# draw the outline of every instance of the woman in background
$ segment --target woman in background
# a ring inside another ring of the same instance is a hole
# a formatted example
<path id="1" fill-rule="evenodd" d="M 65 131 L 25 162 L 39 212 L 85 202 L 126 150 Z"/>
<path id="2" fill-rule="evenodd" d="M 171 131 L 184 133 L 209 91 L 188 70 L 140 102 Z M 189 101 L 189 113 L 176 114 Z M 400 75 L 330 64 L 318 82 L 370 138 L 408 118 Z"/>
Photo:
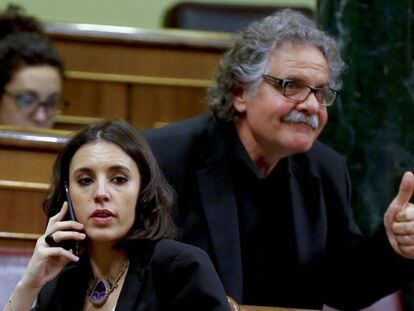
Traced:
<path id="1" fill-rule="evenodd" d="M 13 293 L 4 311 L 29 310 L 36 298 L 35 310 L 181 310 L 215 311 L 230 310 L 223 287 L 206 253 L 195 247 L 171 240 L 175 231 L 169 212 L 173 201 L 173 192 L 164 179 L 147 144 L 130 125 L 122 121 L 110 121 L 89 125 L 68 142 L 56 160 L 51 187 L 43 206 L 50 218 L 44 235 L 39 238 L 27 270 Z M 69 184 L 69 191 L 77 221 L 64 219 L 68 209 L 64 189 L 65 182 Z M 81 255 L 77 256 L 74 251 L 65 250 L 63 242 L 81 241 Z"/>
<path id="2" fill-rule="evenodd" d="M 30 127 L 51 128 L 53 124 L 53 118 L 62 107 L 64 101 L 61 97 L 63 70 L 63 64 L 60 56 L 46 36 L 43 31 L 42 25 L 34 18 L 23 14 L 21 9 L 15 6 L 9 6 L 0 16 L 0 124 L 25 126 Z"/>

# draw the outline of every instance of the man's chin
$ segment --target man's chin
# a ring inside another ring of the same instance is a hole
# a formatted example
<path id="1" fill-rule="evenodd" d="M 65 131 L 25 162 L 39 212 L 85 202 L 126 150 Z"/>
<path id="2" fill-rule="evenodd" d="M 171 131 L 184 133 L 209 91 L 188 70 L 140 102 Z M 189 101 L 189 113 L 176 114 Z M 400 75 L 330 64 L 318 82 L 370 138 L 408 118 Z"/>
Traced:
<path id="1" fill-rule="evenodd" d="M 293 150 L 292 154 L 299 153 L 301 153 L 309 151 L 313 145 L 314 141 L 315 140 L 308 140 L 310 139 L 302 141 L 297 141 L 292 144 L 292 148 L 291 149 Z"/>

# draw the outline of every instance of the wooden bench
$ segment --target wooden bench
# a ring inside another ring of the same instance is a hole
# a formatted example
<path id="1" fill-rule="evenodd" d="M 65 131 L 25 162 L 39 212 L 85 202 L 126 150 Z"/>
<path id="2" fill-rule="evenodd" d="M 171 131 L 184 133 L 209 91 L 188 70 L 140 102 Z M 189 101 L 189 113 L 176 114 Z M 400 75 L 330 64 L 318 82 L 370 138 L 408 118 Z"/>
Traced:
<path id="1" fill-rule="evenodd" d="M 41 206 L 49 187 L 53 164 L 58 153 L 71 132 L 67 131 L 31 129 L 1 125 L 0 131 L 0 246 L 33 248 L 37 238 L 44 230 L 46 222 L 46 217 L 42 210 Z"/>
<path id="2" fill-rule="evenodd" d="M 155 124 L 173 122 L 200 114 L 208 110 L 204 103 L 206 87 L 210 85 L 213 74 L 225 49 L 230 45 L 230 34 L 221 33 L 175 30 L 153 30 L 136 28 L 78 24 L 49 24 L 46 29 L 50 37 L 61 53 L 67 69 L 65 77 L 63 94 L 71 103 L 63 111 L 63 115 L 111 119 L 120 118 L 129 122 L 140 130 L 154 127 Z"/>
<path id="3" fill-rule="evenodd" d="M 58 153 L 61 149 L 67 138 L 72 132 L 71 131 L 53 130 L 32 129 L 10 126 L 0 125 L 0 179 L 5 180 L 28 182 L 38 182 L 49 183 L 52 172 L 52 167 Z"/>

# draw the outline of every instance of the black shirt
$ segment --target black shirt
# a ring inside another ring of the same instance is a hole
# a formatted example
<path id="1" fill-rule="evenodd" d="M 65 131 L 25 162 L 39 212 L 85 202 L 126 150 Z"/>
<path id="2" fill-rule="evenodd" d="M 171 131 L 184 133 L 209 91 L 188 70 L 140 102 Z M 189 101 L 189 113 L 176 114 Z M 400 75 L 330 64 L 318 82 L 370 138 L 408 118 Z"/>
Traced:
<path id="1" fill-rule="evenodd" d="M 293 234 L 292 229 L 292 214 L 288 183 L 289 179 L 287 159 L 280 160 L 268 176 L 263 177 L 248 155 L 239 138 L 234 127 L 230 138 L 233 142 L 234 160 L 230 164 L 238 210 L 241 247 L 243 262 L 243 301 L 247 304 L 271 304 L 278 289 L 280 280 L 285 278 L 286 265 L 292 261 Z"/>

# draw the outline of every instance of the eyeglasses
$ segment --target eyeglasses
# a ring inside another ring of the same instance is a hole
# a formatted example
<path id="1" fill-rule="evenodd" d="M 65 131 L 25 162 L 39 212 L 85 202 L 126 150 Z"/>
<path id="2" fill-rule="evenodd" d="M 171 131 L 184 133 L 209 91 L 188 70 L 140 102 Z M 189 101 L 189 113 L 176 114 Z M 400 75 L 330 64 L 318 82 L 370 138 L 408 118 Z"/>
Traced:
<path id="1" fill-rule="evenodd" d="M 6 90 L 4 94 L 12 98 L 18 105 L 21 112 L 26 116 L 32 115 L 35 111 L 41 107 L 43 107 L 48 117 L 52 117 L 59 113 L 61 109 L 67 106 L 67 101 L 61 97 L 53 98 L 44 101 L 40 101 L 37 95 L 28 93 L 10 92 Z"/>
<path id="2" fill-rule="evenodd" d="M 285 79 L 281 79 L 268 75 L 262 75 L 263 78 L 272 85 L 283 89 L 283 94 L 286 98 L 301 102 L 305 101 L 309 97 L 311 93 L 313 93 L 320 106 L 327 107 L 331 106 L 334 102 L 339 92 L 335 90 L 328 87 L 314 88 L 299 81 Z"/>

